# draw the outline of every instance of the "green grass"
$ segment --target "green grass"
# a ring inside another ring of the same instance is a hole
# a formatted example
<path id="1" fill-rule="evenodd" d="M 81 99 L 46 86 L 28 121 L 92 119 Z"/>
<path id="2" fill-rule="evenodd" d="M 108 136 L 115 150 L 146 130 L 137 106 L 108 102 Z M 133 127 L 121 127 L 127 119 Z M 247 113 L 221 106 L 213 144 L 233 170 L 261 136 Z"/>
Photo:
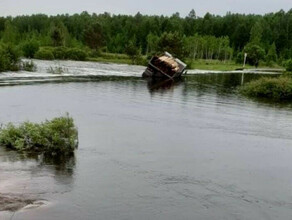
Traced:
<path id="1" fill-rule="evenodd" d="M 242 68 L 242 65 L 238 64 L 237 64 L 233 61 L 226 61 L 226 62 L 218 60 L 208 60 L 198 59 L 200 60 L 195 60 L 192 62 L 189 60 L 187 60 L 188 65 L 188 69 L 195 69 L 208 70 L 227 71 L 235 70 L 239 68 Z M 254 68 L 251 66 L 247 66 L 244 68 Z"/>
<path id="2" fill-rule="evenodd" d="M 188 69 L 192 69 L 209 70 L 226 71 L 230 71 L 238 69 L 243 68 L 243 66 L 244 65 L 235 63 L 235 61 L 227 61 L 213 60 L 209 60 L 200 59 L 196 60 L 192 60 L 194 61 L 192 63 L 191 60 L 186 60 L 186 61 L 189 65 L 188 64 Z M 282 68 L 279 66 L 274 64 L 274 66 L 273 67 L 265 65 L 265 63 L 259 63 L 261 64 L 257 67 L 260 68 L 269 69 L 278 68 Z M 253 66 L 247 65 L 246 64 L 245 69 L 255 69 L 255 67 Z"/>

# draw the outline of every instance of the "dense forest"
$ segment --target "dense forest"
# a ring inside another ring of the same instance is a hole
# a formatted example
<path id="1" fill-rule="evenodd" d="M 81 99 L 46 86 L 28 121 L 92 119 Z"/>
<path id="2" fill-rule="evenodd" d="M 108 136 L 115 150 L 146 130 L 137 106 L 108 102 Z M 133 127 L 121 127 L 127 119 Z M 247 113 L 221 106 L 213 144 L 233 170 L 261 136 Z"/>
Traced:
<path id="1" fill-rule="evenodd" d="M 165 16 L 149 16 L 138 13 L 134 16 L 128 15 L 112 15 L 108 13 L 98 14 L 90 14 L 86 12 L 79 14 L 50 16 L 39 14 L 28 16 L 6 17 L 0 17 L 0 36 L 2 47 L 9 45 L 18 48 L 23 56 L 28 57 L 59 59 L 85 59 L 88 54 L 92 57 L 98 56 L 102 53 L 109 53 L 128 54 L 133 60 L 142 55 L 152 55 L 166 50 L 184 59 L 200 59 L 237 60 L 242 63 L 244 53 L 248 53 L 248 62 L 253 65 L 257 65 L 259 61 L 282 64 L 282 62 L 292 57 L 292 8 L 289 12 L 281 11 L 264 15 L 249 15 L 228 13 L 224 16 L 218 16 L 208 13 L 203 17 L 197 17 L 195 11 L 191 10 L 188 16 L 182 18 L 178 12 L 169 17 Z M 65 47 L 67 53 L 62 53 Z"/>

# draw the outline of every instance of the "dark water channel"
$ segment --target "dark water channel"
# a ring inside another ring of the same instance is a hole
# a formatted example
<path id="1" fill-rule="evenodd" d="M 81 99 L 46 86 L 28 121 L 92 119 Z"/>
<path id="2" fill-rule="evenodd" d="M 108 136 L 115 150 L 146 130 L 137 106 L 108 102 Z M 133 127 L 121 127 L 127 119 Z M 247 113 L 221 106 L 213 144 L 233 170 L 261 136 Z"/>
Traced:
<path id="1" fill-rule="evenodd" d="M 63 161 L 53 161 L 30 155 L 23 155 L 0 148 L 0 194 L 9 195 L 17 195 L 46 201 L 44 205 L 38 208 L 26 209 L 15 212 L 0 212 L 0 219 L 45 219 L 69 219 L 192 219 L 292 219 L 292 104 L 274 104 L 249 100 L 236 93 L 236 87 L 242 83 L 242 74 L 213 74 L 188 75 L 184 81 L 163 89 L 151 89 L 146 81 L 132 75 L 123 77 L 94 77 L 71 80 L 65 83 L 42 83 L 27 82 L 23 85 L 0 87 L 0 123 L 12 122 L 17 123 L 27 120 L 38 122 L 68 113 L 74 118 L 79 130 L 79 148 L 74 157 Z M 243 81 L 262 76 L 246 74 Z M 131 71 L 140 73 L 141 67 L 130 67 Z M 16 76 L 8 76 L 7 83 Z"/>

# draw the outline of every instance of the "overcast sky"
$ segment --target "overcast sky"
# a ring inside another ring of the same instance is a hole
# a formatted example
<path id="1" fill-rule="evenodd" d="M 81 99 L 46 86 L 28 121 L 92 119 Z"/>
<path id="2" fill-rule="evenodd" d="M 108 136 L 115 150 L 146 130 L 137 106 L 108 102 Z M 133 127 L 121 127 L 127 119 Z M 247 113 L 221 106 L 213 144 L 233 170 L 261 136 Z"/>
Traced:
<path id="1" fill-rule="evenodd" d="M 175 12 L 179 12 L 182 16 L 186 16 L 191 9 L 195 10 L 197 15 L 202 16 L 207 12 L 209 12 L 213 14 L 224 15 L 229 11 L 236 13 L 249 13 L 262 14 L 279 11 L 281 9 L 287 11 L 292 8 L 292 0 L 142 0 L 144 1 L 138 0 L 0 0 L 0 16 L 31 14 L 38 13 L 43 13 L 52 15 L 66 13 L 72 14 L 75 13 L 79 13 L 85 11 L 98 13 L 109 12 L 113 14 L 135 14 L 139 11 L 143 14 L 171 15 Z"/>

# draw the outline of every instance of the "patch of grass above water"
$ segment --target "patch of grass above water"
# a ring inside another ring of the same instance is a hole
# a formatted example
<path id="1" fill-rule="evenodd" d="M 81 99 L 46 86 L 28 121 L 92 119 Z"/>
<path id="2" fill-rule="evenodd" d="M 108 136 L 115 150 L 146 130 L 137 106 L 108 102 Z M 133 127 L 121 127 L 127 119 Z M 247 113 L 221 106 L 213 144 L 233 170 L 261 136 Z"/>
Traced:
<path id="1" fill-rule="evenodd" d="M 265 98 L 272 99 L 277 101 L 288 100 L 292 100 L 292 78 L 288 76 L 283 76 L 276 78 L 264 77 L 254 81 L 252 81 L 246 84 L 239 89 L 240 93 L 247 96 L 251 97 L 260 98 Z"/>
<path id="2" fill-rule="evenodd" d="M 25 122 L 18 126 L 16 126 L 10 123 L 3 127 L 0 131 L 0 146 L 19 151 L 32 152 L 39 152 L 49 154 L 53 156 L 60 155 L 68 155 L 74 153 L 74 151 L 78 146 L 78 133 L 77 129 L 74 124 L 73 118 L 68 115 L 64 117 L 55 118 L 50 121 L 46 121 L 42 123 L 38 124 L 37 123 Z"/>
<path id="3" fill-rule="evenodd" d="M 197 60 L 186 60 L 186 61 L 188 65 L 187 69 L 197 69 L 206 70 L 225 71 L 231 71 L 240 68 L 242 68 L 242 66 L 243 65 L 237 64 L 233 61 L 229 61 L 211 60 L 199 59 Z M 251 66 L 246 66 L 246 68 L 251 68 Z"/>

